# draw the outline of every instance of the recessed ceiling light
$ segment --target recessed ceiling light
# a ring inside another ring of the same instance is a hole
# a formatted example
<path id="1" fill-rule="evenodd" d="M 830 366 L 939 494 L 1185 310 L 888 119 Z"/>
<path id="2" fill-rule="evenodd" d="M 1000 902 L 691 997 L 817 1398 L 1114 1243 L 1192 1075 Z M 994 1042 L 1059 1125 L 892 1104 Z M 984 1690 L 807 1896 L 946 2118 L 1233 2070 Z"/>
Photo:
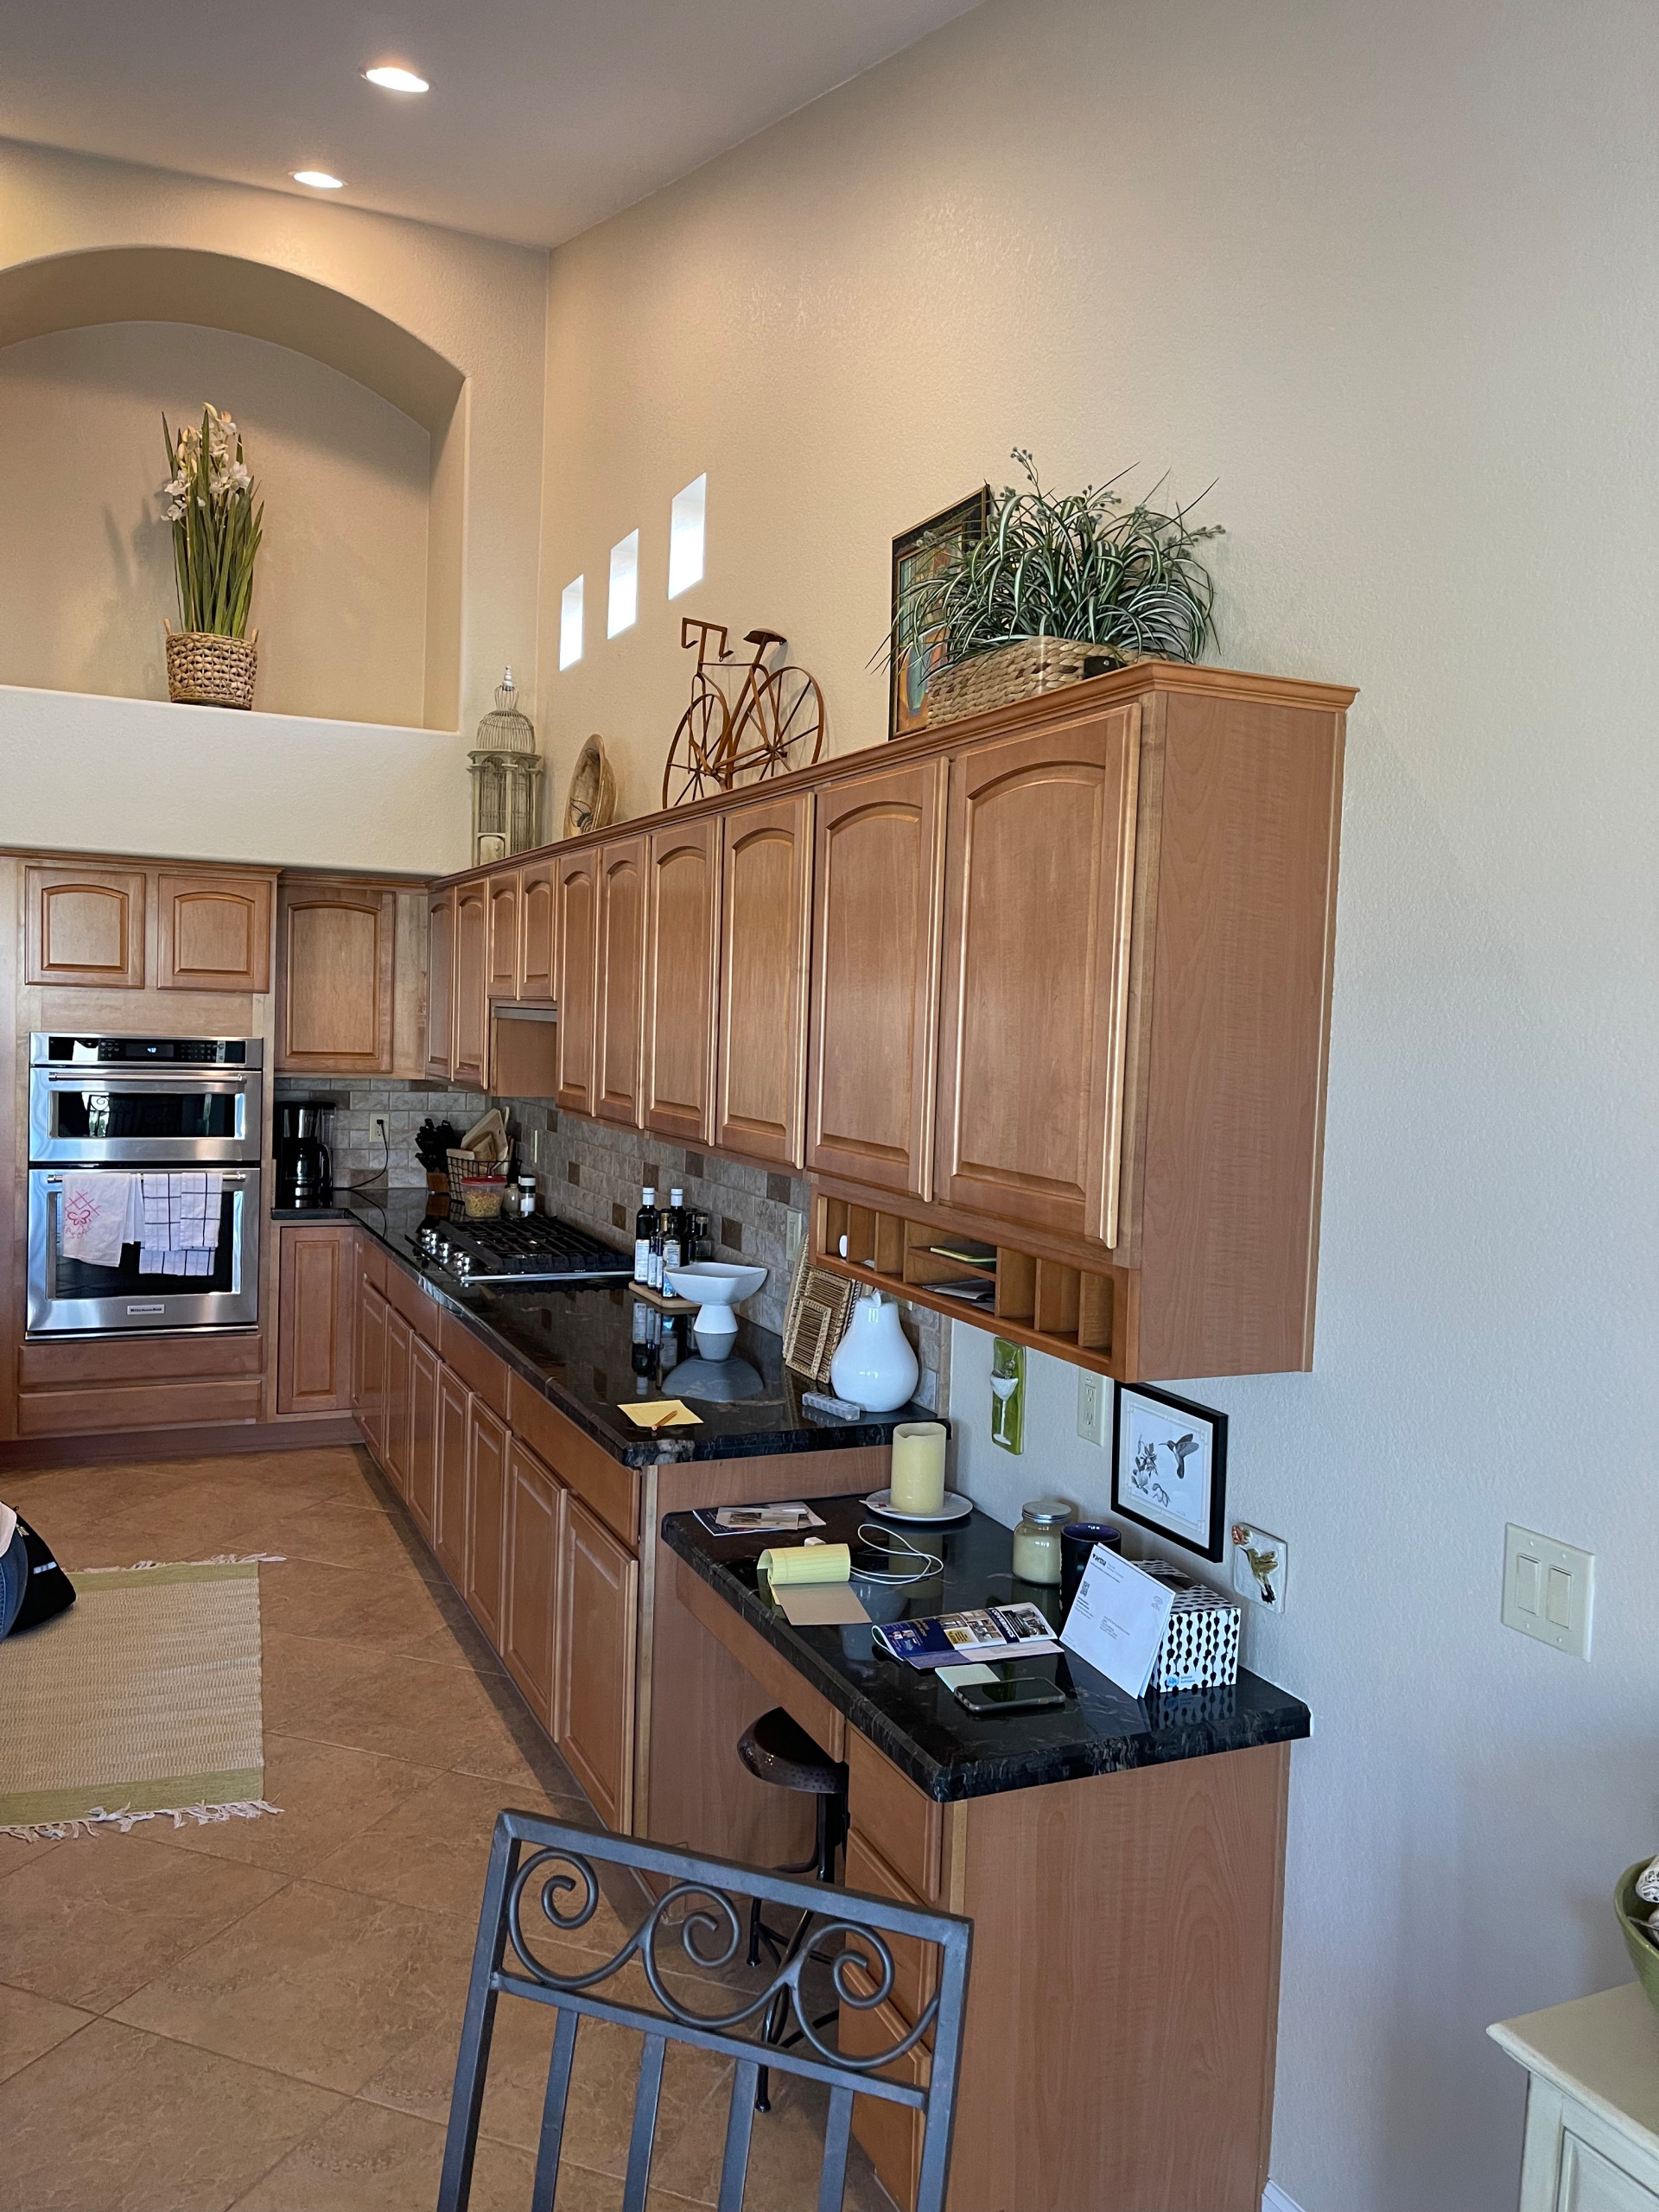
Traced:
<path id="1" fill-rule="evenodd" d="M 291 173 L 295 181 L 311 188 L 325 191 L 331 191 L 343 188 L 343 181 L 326 172 L 314 169 L 302 169 Z"/>
<path id="2" fill-rule="evenodd" d="M 396 66 L 379 66 L 365 69 L 361 73 L 367 81 L 382 88 L 402 93 L 423 93 L 429 89 L 428 81 L 406 68 Z"/>

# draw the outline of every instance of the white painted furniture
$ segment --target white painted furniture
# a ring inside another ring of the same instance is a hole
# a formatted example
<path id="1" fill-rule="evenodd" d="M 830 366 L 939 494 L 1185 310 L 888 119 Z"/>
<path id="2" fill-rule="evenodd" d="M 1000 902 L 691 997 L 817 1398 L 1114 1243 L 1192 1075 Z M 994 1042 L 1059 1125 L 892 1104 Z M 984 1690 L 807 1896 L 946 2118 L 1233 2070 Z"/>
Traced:
<path id="1" fill-rule="evenodd" d="M 1659 2020 L 1637 1984 L 1633 1983 L 1489 2027 L 1490 2037 L 1529 2072 L 1529 2082 L 1519 2212 L 1659 2212 Z"/>

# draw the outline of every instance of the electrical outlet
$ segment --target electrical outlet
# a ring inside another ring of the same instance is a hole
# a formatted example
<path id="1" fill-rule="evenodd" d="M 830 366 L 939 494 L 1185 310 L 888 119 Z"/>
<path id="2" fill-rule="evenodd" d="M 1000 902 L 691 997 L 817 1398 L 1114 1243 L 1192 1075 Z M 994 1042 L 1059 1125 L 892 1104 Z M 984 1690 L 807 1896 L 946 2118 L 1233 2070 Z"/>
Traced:
<path id="1" fill-rule="evenodd" d="M 1077 1381 L 1077 1432 L 1081 1438 L 1098 1446 L 1104 1445 L 1106 1391 L 1104 1378 L 1086 1370 L 1079 1370 Z"/>
<path id="2" fill-rule="evenodd" d="M 1594 1555 L 1510 1523 L 1505 1529 L 1504 1578 L 1502 1617 L 1503 1624 L 1565 1652 L 1588 1660 L 1590 1652 Z"/>
<path id="3" fill-rule="evenodd" d="M 385 1114 L 375 1114 L 371 1116 L 371 1133 L 375 1143 L 389 1150 L 388 1119 Z"/>

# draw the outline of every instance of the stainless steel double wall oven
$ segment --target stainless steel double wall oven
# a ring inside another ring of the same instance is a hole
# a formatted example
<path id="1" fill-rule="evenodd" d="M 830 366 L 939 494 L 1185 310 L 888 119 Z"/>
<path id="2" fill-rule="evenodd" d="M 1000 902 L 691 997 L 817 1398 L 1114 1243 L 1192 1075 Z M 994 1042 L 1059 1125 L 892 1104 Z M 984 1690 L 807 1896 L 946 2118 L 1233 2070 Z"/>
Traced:
<path id="1" fill-rule="evenodd" d="M 126 1038 L 35 1033 L 30 1038 L 27 1332 L 29 1336 L 244 1329 L 257 1325 L 264 1113 L 262 1039 Z M 215 1175 L 219 1197 L 218 1236 L 188 1274 L 145 1264 L 145 1244 L 124 1242 L 113 1266 L 65 1255 L 63 1211 L 64 1177 L 194 1174 L 200 1170 Z"/>

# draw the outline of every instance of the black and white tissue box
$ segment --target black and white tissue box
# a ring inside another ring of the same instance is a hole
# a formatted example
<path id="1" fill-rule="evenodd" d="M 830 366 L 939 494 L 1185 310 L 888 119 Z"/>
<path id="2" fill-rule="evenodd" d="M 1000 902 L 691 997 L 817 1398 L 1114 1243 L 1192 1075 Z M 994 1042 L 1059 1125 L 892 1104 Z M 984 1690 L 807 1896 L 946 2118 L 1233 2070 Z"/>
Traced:
<path id="1" fill-rule="evenodd" d="M 1170 1562 L 1143 1558 L 1135 1564 L 1173 1590 L 1173 1603 L 1169 1623 L 1151 1675 L 1150 1689 L 1173 1691 L 1234 1686 L 1238 1673 L 1242 1608 L 1231 1599 L 1187 1575 Z"/>

